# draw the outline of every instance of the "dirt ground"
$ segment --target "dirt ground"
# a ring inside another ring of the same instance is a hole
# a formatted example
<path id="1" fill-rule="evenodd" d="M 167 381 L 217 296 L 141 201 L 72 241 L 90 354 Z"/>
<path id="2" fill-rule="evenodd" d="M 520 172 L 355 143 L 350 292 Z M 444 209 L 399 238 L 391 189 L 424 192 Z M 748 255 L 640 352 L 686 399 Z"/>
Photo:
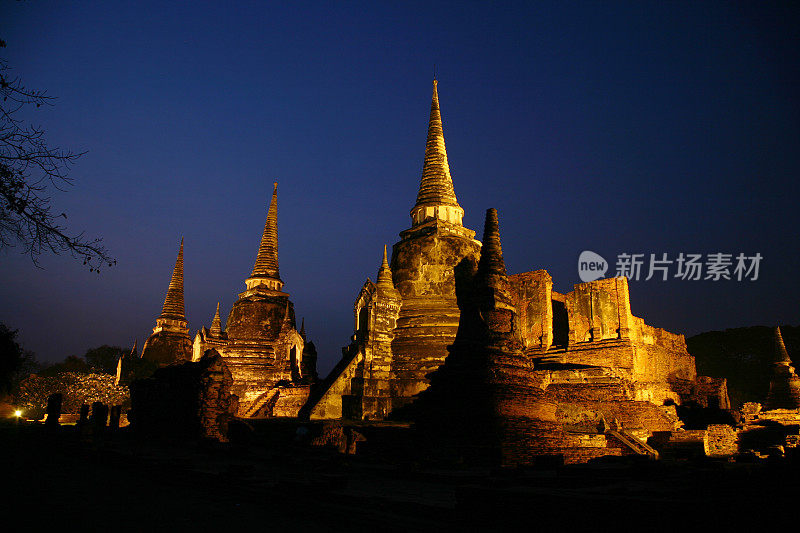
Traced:
<path id="1" fill-rule="evenodd" d="M 0 463 L 4 496 L 0 500 L 4 516 L 17 515 L 33 530 L 70 525 L 80 530 L 189 531 L 291 528 L 297 531 L 478 531 L 551 529 L 578 531 L 625 526 L 647 531 L 674 531 L 687 526 L 736 531 L 777 524 L 783 516 L 794 516 L 800 482 L 800 469 L 790 460 L 741 465 L 724 462 L 669 463 L 662 461 L 603 461 L 588 465 L 542 469 L 458 468 L 342 455 L 330 450 L 300 448 L 275 450 L 253 441 L 248 447 L 141 440 L 125 429 L 95 437 L 81 437 L 72 425 L 48 432 L 42 424 L 0 425 Z"/>

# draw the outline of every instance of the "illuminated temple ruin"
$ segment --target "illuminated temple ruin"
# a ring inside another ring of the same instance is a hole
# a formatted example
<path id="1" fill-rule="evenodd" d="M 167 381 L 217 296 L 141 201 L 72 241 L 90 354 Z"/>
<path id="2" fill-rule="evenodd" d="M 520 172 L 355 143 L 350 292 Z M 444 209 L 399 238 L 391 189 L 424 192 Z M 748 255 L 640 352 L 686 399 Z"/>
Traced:
<path id="1" fill-rule="evenodd" d="M 222 357 L 233 378 L 231 392 L 238 398 L 238 417 L 296 416 L 309 397 L 311 385 L 316 379 L 316 351 L 313 343 L 307 340 L 304 329 L 297 330 L 294 306 L 287 293 L 283 292 L 283 283 L 279 275 L 277 225 L 277 183 L 275 183 L 255 264 L 249 277 L 245 279 L 246 290 L 239 295 L 232 307 L 223 332 L 218 305 L 210 327 L 201 327 L 191 343 L 184 311 L 183 278 L 183 240 L 162 312 L 157 321 L 157 326 L 143 348 L 142 358 L 156 361 L 162 366 L 200 360 L 207 350 L 216 350 Z"/>
<path id="2" fill-rule="evenodd" d="M 725 380 L 696 376 L 694 359 L 687 351 L 684 336 L 650 326 L 631 313 L 627 278 L 612 278 L 577 284 L 565 295 L 553 290 L 552 278 L 544 269 L 507 276 L 503 265 L 490 276 L 495 285 L 474 290 L 487 292 L 482 304 L 469 303 L 459 284 L 459 274 L 473 270 L 480 264 L 502 265 L 496 213 L 487 219 L 485 239 L 496 239 L 496 247 L 482 250 L 474 231 L 461 225 L 464 212 L 456 199 L 445 146 L 437 88 L 434 82 L 426 148 L 419 193 L 411 212 L 411 227 L 400 233 L 400 241 L 394 244 L 390 263 L 385 255 L 375 283 L 367 278 L 354 304 L 355 331 L 341 361 L 321 385 L 308 408 L 311 419 L 343 419 L 360 420 L 404 419 L 417 420 L 421 429 L 435 411 L 437 420 L 458 420 L 458 409 L 479 425 L 459 423 L 452 427 L 480 427 L 478 412 L 513 410 L 513 424 L 522 428 L 517 440 L 540 442 L 542 454 L 571 449 L 576 457 L 620 453 L 622 448 L 639 448 L 636 453 L 649 453 L 640 443 L 652 432 L 676 430 L 681 424 L 675 406 L 687 403 L 729 409 Z M 485 361 L 488 347 L 475 348 L 487 339 L 469 339 L 470 332 L 496 329 L 505 346 L 496 368 L 468 371 L 457 359 L 471 360 L 461 353 L 468 344 Z M 462 372 L 470 376 L 453 389 L 438 385 L 451 393 L 427 392 L 432 377 Z M 516 395 L 508 409 L 489 405 L 498 394 Z M 609 428 L 617 436 L 608 438 L 597 426 Z M 464 314 L 464 305 L 478 305 L 467 318 Z M 510 376 L 507 384 L 499 376 L 505 372 Z M 474 381 L 479 373 L 486 379 Z"/>
<path id="3" fill-rule="evenodd" d="M 694 358 L 688 353 L 684 336 L 647 325 L 631 311 L 627 278 L 612 278 L 577 284 L 564 295 L 553 290 L 553 278 L 544 270 L 507 275 L 502 255 L 498 212 L 487 210 L 482 244 L 462 222 L 464 214 L 455 194 L 445 144 L 436 81 L 434 81 L 423 169 L 417 198 L 410 212 L 412 226 L 401 233 L 389 256 L 385 247 L 375 282 L 367 278 L 354 301 L 354 333 L 340 360 L 326 379 L 317 381 L 315 348 L 306 338 L 304 327 L 297 331 L 293 304 L 284 290 L 278 267 L 277 188 L 275 184 L 255 265 L 223 328 L 218 306 L 210 327 L 200 328 L 191 347 L 183 307 L 183 272 L 182 245 L 163 310 L 142 355 L 165 365 L 220 354 L 232 377 L 231 391 L 238 399 L 239 418 L 297 417 L 302 420 L 349 420 L 361 424 L 377 421 L 413 423 L 418 435 L 438 452 L 503 464 L 524 464 L 537 455 L 561 455 L 569 462 L 579 462 L 603 455 L 657 455 L 645 442 L 655 434 L 670 435 L 682 427 L 677 408 L 688 405 L 725 410 L 730 408 L 725 379 L 697 376 Z M 792 368 L 779 361 L 776 376 L 785 381 L 790 374 L 793 394 L 797 386 Z"/>
<path id="4" fill-rule="evenodd" d="M 194 359 L 198 360 L 209 349 L 215 349 L 222 355 L 233 376 L 232 391 L 240 400 L 239 416 L 253 417 L 274 416 L 295 416 L 308 398 L 311 384 L 316 378 L 316 352 L 313 344 L 306 340 L 304 328 L 297 330 L 294 305 L 283 290 L 283 282 L 279 276 L 277 222 L 277 183 L 275 183 L 261 240 L 253 270 L 245 282 L 246 290 L 238 295 L 226 322 L 225 333 L 221 331 L 217 310 L 210 329 L 202 328 L 194 339 Z"/>

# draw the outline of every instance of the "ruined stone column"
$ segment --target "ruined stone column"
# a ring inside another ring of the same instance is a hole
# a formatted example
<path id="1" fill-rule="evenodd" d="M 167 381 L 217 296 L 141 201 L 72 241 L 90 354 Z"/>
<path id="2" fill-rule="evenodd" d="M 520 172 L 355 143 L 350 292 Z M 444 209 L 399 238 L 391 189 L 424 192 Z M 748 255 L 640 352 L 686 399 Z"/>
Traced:
<path id="1" fill-rule="evenodd" d="M 533 365 L 521 350 L 523 346 L 518 329 L 517 316 L 503 259 L 496 210 L 489 209 L 486 217 L 483 247 L 478 266 L 465 259 L 456 270 L 458 303 L 461 311 L 458 332 L 444 363 L 431 377 L 431 386 L 421 393 L 418 400 L 406 408 L 416 421 L 422 444 L 427 442 L 431 453 L 445 453 L 469 462 L 510 465 L 530 463 L 535 455 L 556 450 L 561 443 L 562 432 L 555 422 L 555 403 L 546 399 L 542 390 L 533 383 L 531 376 Z"/>
<path id="2" fill-rule="evenodd" d="M 47 413 L 46 427 L 58 427 L 62 408 L 63 396 L 61 393 L 55 393 L 48 397 L 46 414 Z"/>

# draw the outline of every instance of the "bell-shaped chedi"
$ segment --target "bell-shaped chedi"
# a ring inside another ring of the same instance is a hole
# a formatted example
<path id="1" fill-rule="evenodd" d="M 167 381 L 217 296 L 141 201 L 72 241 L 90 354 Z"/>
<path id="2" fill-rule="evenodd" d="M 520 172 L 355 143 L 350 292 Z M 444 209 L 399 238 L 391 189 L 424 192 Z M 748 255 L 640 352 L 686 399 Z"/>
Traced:
<path id="1" fill-rule="evenodd" d="M 782 337 L 780 327 L 775 327 L 775 344 L 776 358 L 773 364 L 773 376 L 770 383 L 770 388 L 764 410 L 785 409 L 800 409 L 800 378 L 796 374 Z"/>
<path id="2" fill-rule="evenodd" d="M 401 240 L 392 247 L 391 262 L 386 255 L 378 274 L 377 283 L 368 280 L 361 288 L 354 307 L 356 328 L 351 344 L 343 349 L 343 357 L 326 380 L 325 392 L 311 412 L 312 418 L 381 418 L 408 403 L 429 384 L 427 376 L 442 364 L 458 331 L 459 317 L 454 270 L 465 258 L 477 263 L 481 243 L 474 239 L 475 232 L 462 226 L 464 211 L 457 201 L 445 145 L 437 85 L 434 80 L 422 174 L 416 201 L 410 212 L 412 223 L 410 228 L 400 233 Z M 357 383 L 363 365 L 356 359 L 369 352 L 371 359 L 374 379 L 363 382 L 380 384 L 373 392 L 361 393 Z M 353 408 L 343 407 L 343 403 L 352 402 Z M 371 404 L 369 398 L 381 398 Z"/>
<path id="3" fill-rule="evenodd" d="M 156 362 L 161 366 L 189 361 L 192 355 L 192 345 L 185 315 L 184 296 L 184 278 L 183 239 L 182 237 L 177 258 L 161 313 L 157 319 L 153 333 L 147 340 L 142 349 L 142 358 L 148 360 Z"/>
<path id="4" fill-rule="evenodd" d="M 459 307 L 461 311 L 458 332 L 444 363 L 431 377 L 431 384 L 407 410 L 417 420 L 417 427 L 424 441 L 432 442 L 434 448 L 465 460 L 493 464 L 523 464 L 534 455 L 558 450 L 563 435 L 555 420 L 555 405 L 531 379 L 533 364 L 523 353 L 501 248 L 497 212 L 491 208 L 486 215 L 483 247 L 478 265 L 468 258 L 459 264 L 455 272 Z"/>
<path id="5" fill-rule="evenodd" d="M 239 416 L 262 416 L 264 409 L 271 410 L 271 391 L 278 383 L 284 383 L 288 386 L 307 384 L 316 379 L 316 355 L 312 344 L 308 343 L 297 329 L 294 308 L 288 294 L 282 291 L 284 285 L 279 274 L 278 255 L 277 200 L 277 184 L 275 182 L 253 270 L 245 281 L 246 289 L 233 305 L 227 320 L 225 331 L 221 336 L 227 336 L 226 345 L 216 348 L 223 356 L 233 376 L 233 392 L 241 399 Z M 215 317 L 211 328 L 216 328 L 215 323 L 219 320 Z"/>
<path id="6" fill-rule="evenodd" d="M 427 375 L 438 367 L 447 355 L 447 346 L 452 343 L 457 330 L 459 313 L 455 292 L 454 268 L 466 257 L 477 259 L 481 244 L 474 239 L 475 232 L 462 226 L 463 210 L 457 202 L 445 146 L 437 86 L 434 81 L 424 163 L 416 202 L 411 211 L 412 227 L 400 233 L 401 240 L 393 248 L 391 268 L 394 285 L 403 301 L 392 345 L 394 374 L 392 392 L 396 406 L 406 403 L 416 394 L 427 387 Z"/>

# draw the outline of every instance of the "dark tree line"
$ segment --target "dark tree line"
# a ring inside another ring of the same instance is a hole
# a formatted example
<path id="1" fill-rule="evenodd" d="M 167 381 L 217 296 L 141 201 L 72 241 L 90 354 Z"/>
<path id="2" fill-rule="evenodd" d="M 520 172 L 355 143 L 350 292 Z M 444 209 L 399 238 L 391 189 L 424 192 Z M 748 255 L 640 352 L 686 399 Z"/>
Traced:
<path id="1" fill-rule="evenodd" d="M 130 351 L 117 346 L 103 345 L 99 347 L 90 349 L 82 356 L 71 355 L 67 357 L 61 362 L 46 366 L 38 374 L 45 376 L 51 376 L 66 372 L 89 373 L 97 372 L 102 373 L 115 373 L 119 358 L 123 355 L 127 355 Z"/>
<path id="2" fill-rule="evenodd" d="M 0 323 L 0 397 L 7 395 L 15 388 L 19 381 L 31 373 L 35 372 L 39 369 L 39 365 L 33 353 L 27 350 L 23 349 L 17 340 L 17 331 L 9 329 L 5 324 Z"/>
<path id="3" fill-rule="evenodd" d="M 126 381 L 149 377 L 158 365 L 154 362 L 141 359 L 138 353 L 131 353 L 131 350 L 116 346 L 104 345 L 87 350 L 83 356 L 70 355 L 60 362 L 48 364 L 39 362 L 31 351 L 24 349 L 17 340 L 18 331 L 10 329 L 4 324 L 0 322 L 0 398 L 7 396 L 15 391 L 20 382 L 32 374 L 48 377 L 53 377 L 67 372 L 85 374 L 96 373 L 115 374 L 120 357 L 124 356 L 123 373 L 122 377 Z"/>

